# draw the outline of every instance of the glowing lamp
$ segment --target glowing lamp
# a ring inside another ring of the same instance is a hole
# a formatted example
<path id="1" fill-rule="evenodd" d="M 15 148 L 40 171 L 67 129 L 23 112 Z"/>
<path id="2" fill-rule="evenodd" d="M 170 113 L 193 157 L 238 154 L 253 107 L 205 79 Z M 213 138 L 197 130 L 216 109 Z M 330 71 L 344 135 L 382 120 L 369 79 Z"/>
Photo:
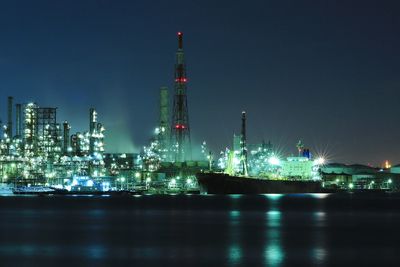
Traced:
<path id="1" fill-rule="evenodd" d="M 268 163 L 272 165 L 278 165 L 280 164 L 280 160 L 275 156 L 273 156 L 268 159 Z"/>
<path id="2" fill-rule="evenodd" d="M 315 162 L 317 165 L 323 165 L 325 163 L 325 159 L 321 157 L 320 157 L 316 159 Z"/>

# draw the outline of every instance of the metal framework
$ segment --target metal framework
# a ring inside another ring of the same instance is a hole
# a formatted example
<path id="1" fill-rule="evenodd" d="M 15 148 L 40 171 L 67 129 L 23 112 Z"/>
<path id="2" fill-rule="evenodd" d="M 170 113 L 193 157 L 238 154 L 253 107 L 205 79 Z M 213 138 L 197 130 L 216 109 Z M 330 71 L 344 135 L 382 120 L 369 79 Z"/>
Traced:
<path id="1" fill-rule="evenodd" d="M 186 82 L 187 84 L 186 68 L 184 56 L 183 45 L 183 33 L 178 31 L 178 49 L 176 53 L 175 76 L 175 92 L 173 108 L 173 115 L 171 131 L 172 140 L 171 144 L 174 148 L 174 155 L 173 157 L 175 161 L 180 162 L 191 160 L 191 147 L 190 134 L 189 117 L 187 99 L 186 91 L 187 87 Z"/>
<path id="2" fill-rule="evenodd" d="M 49 153 L 59 151 L 60 145 L 60 128 L 57 122 L 57 108 L 47 108 L 37 107 L 36 109 L 37 123 L 36 128 L 37 126 L 38 142 L 38 148 L 40 153 Z"/>

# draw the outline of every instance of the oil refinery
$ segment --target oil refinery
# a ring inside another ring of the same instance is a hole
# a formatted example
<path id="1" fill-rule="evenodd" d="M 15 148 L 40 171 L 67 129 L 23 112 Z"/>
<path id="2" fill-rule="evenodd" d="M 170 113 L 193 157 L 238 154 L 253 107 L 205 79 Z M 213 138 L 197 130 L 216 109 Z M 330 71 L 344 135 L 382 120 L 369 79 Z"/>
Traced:
<path id="1" fill-rule="evenodd" d="M 201 161 L 192 161 L 188 105 L 186 93 L 187 82 L 185 58 L 183 48 L 183 32 L 177 32 L 178 48 L 176 54 L 172 115 L 170 119 L 169 91 L 167 87 L 160 87 L 160 99 L 159 122 L 151 139 L 149 145 L 145 146 L 140 153 L 127 152 L 118 154 L 110 153 L 105 153 L 105 126 L 99 122 L 99 116 L 95 108 L 90 108 L 88 114 L 88 129 L 81 132 L 71 133 L 71 125 L 66 121 L 60 123 L 57 119 L 57 107 L 43 107 L 36 103 L 18 103 L 14 105 L 14 97 L 8 97 L 7 121 L 2 128 L 0 159 L 1 183 L 23 188 L 22 192 L 35 190 L 40 187 L 52 192 L 56 189 L 74 192 L 134 191 L 159 192 L 189 192 L 198 190 L 195 174 L 209 168 L 207 160 Z"/>
<path id="2" fill-rule="evenodd" d="M 83 132 L 70 133 L 71 127 L 67 121 L 60 123 L 57 119 L 57 107 L 43 107 L 35 103 L 19 104 L 13 105 L 13 98 L 8 96 L 8 121 L 2 128 L 0 163 L 2 181 L 17 184 L 45 184 L 52 185 L 73 186 L 73 182 L 65 179 L 77 176 L 90 176 L 96 180 L 105 175 L 104 146 L 104 136 L 105 128 L 98 120 L 98 115 L 95 109 L 91 108 L 88 113 L 88 130 Z M 15 120 L 12 118 L 15 110 Z M 13 126 L 15 122 L 15 133 Z"/>
<path id="3" fill-rule="evenodd" d="M 321 192 L 351 190 L 398 190 L 400 173 L 398 165 L 393 167 L 387 162 L 383 168 L 374 168 L 361 165 L 330 164 L 322 157 L 315 157 L 301 141 L 296 144 L 297 154 L 286 157 L 277 153 L 270 141 L 259 144 L 248 144 L 246 128 L 246 112 L 242 112 L 240 135 L 233 135 L 232 146 L 228 147 L 217 156 L 208 148 L 205 140 L 201 145 L 202 157 L 192 160 L 192 149 L 187 92 L 187 79 L 185 56 L 183 48 L 183 32 L 177 32 L 178 46 L 175 59 L 174 92 L 172 98 L 167 87 L 160 87 L 159 96 L 159 119 L 149 143 L 138 154 L 128 150 L 124 153 L 107 153 L 107 141 L 106 128 L 100 121 L 101 117 L 94 108 L 88 108 L 86 130 L 72 133 L 70 124 L 66 121 L 60 122 L 57 116 L 57 107 L 44 107 L 37 103 L 14 103 L 13 96 L 7 98 L 7 123 L 0 123 L 2 127 L 0 146 L 0 175 L 2 187 L 6 185 L 12 186 L 15 193 L 38 192 L 81 193 L 108 192 L 161 193 L 272 193 Z"/>

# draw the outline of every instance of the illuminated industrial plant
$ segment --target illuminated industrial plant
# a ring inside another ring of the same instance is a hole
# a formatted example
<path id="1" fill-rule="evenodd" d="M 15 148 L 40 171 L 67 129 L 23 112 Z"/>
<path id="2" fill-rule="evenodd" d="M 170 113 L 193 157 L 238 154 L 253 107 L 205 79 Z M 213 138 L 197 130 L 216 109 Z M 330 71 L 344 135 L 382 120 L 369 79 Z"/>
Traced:
<path id="1" fill-rule="evenodd" d="M 138 164 L 142 184 L 157 186 L 157 183 L 168 189 L 188 189 L 197 187 L 195 176 L 196 172 L 202 171 L 210 168 L 211 164 L 209 160 L 211 156 L 205 151 L 206 147 L 204 142 L 202 145 L 202 155 L 205 157 L 199 161 L 192 161 L 192 156 L 187 95 L 187 82 L 185 58 L 183 47 L 183 32 L 177 32 L 178 48 L 176 55 L 174 82 L 174 96 L 173 94 L 172 116 L 170 116 L 168 87 L 160 87 L 159 106 L 159 120 L 149 144 L 143 147 L 139 157 Z"/>
<path id="2" fill-rule="evenodd" d="M 200 173 L 221 173 L 232 176 L 277 180 L 318 181 L 329 187 L 349 189 L 362 188 L 360 189 L 390 188 L 397 184 L 396 174 L 389 175 L 383 170 L 378 172 L 358 166 L 341 166 L 335 169 L 335 165 L 329 165 L 325 153 L 313 155 L 300 140 L 296 145 L 297 151 L 296 155 L 285 156 L 278 152 L 270 141 L 257 144 L 248 144 L 247 139 L 246 111 L 241 113 L 241 129 L 239 135 L 233 135 L 233 144 L 214 156 L 204 140 L 199 146 L 200 155 L 196 160 L 192 160 L 192 152 L 187 95 L 187 82 L 185 58 L 183 47 L 183 32 L 178 32 L 178 49 L 176 53 L 174 84 L 174 93 L 171 98 L 167 87 L 159 87 L 159 115 L 149 142 L 138 154 L 128 151 L 121 153 L 105 153 L 105 127 L 98 121 L 98 112 L 90 107 L 88 119 L 88 130 L 71 133 L 72 126 L 66 121 L 60 124 L 57 118 L 57 107 L 42 107 L 35 103 L 19 104 L 13 105 L 13 97 L 8 98 L 7 123 L 1 126 L 0 145 L 0 175 L 2 182 L 28 185 L 32 184 L 47 185 L 64 188 L 75 191 L 86 190 L 130 190 L 160 193 L 171 192 L 188 192 L 199 188 L 196 175 Z M 383 167 L 400 174 L 400 166 L 397 171 L 387 160 Z M 12 117 L 15 108 L 15 121 Z M 371 177 L 379 177 L 376 179 L 371 181 Z"/>
<path id="3" fill-rule="evenodd" d="M 281 156 L 275 151 L 271 142 L 263 142 L 260 144 L 248 144 L 249 150 L 247 158 L 247 167 L 249 176 L 273 179 L 280 179 L 321 180 L 320 169 L 326 163 L 324 159 L 320 157 L 313 159 L 308 149 L 302 148 L 298 156 L 293 156 L 285 158 Z M 243 174 L 243 166 L 241 141 L 242 139 L 241 135 L 234 135 L 233 140 L 233 149 L 227 148 L 223 151 L 221 151 L 220 156 L 217 161 L 217 167 L 219 171 L 224 172 L 230 175 L 234 175 Z"/>
<path id="4" fill-rule="evenodd" d="M 13 97 L 8 97 L 8 122 L 3 127 L 3 132 L 0 144 L 0 169 L 3 182 L 9 182 L 27 184 L 38 184 L 61 185 L 67 183 L 69 178 L 79 175 L 85 175 L 95 178 L 105 176 L 104 159 L 104 133 L 105 129 L 102 124 L 97 122 L 97 114 L 94 109 L 90 109 L 89 131 L 80 132 L 70 135 L 70 125 L 66 121 L 61 125 L 57 120 L 57 108 L 49 107 L 40 107 L 37 103 L 15 104 L 15 135 L 13 131 Z"/>

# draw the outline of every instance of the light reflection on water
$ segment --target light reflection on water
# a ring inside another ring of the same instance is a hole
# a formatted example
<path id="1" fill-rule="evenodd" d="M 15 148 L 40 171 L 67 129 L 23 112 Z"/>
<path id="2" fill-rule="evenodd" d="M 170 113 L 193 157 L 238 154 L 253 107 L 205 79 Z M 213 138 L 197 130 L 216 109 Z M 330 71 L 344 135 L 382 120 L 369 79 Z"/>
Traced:
<path id="1" fill-rule="evenodd" d="M 230 215 L 232 223 L 238 223 L 240 218 L 240 211 L 236 210 L 232 210 L 231 212 L 230 210 Z"/>
<path id="2" fill-rule="evenodd" d="M 325 248 L 321 247 L 314 247 L 312 250 L 312 254 L 313 260 L 315 264 L 322 265 L 324 262 L 327 256 L 327 252 Z"/>
<path id="3" fill-rule="evenodd" d="M 327 257 L 327 252 L 325 238 L 325 233 L 323 230 L 326 225 L 326 212 L 321 211 L 317 211 L 312 213 L 312 221 L 314 229 L 315 229 L 312 234 L 312 239 L 313 245 L 311 248 L 311 257 L 314 264 L 318 265 L 322 265 L 324 264 Z"/>
<path id="4" fill-rule="evenodd" d="M 265 218 L 266 230 L 266 245 L 264 251 L 265 265 L 274 267 L 277 266 L 281 266 L 284 260 L 284 254 L 282 245 L 281 234 L 281 219 L 282 215 L 279 209 L 279 201 L 283 195 L 273 195 L 269 194 L 267 196 L 269 200 L 270 207 L 266 214 Z"/>
<path id="5" fill-rule="evenodd" d="M 228 196 L 231 198 L 234 199 L 239 199 L 244 195 L 240 194 L 233 194 Z"/>
<path id="6" fill-rule="evenodd" d="M 292 195 L 269 194 L 254 196 L 192 196 L 121 198 L 47 198 L 0 200 L 0 266 L 56 266 L 70 266 L 84 264 L 88 266 L 281 266 L 342 266 L 357 265 L 359 261 L 376 266 L 389 266 L 388 262 L 397 264 L 398 253 L 394 252 L 398 246 L 397 230 L 400 220 L 397 210 L 400 200 L 391 198 L 372 200 L 358 199 L 354 196 L 348 199 L 334 198 L 310 194 Z M 375 255 L 385 255 L 379 258 Z"/>
<path id="7" fill-rule="evenodd" d="M 278 200 L 284 196 L 283 194 L 265 194 L 264 196 L 268 198 L 268 199 L 272 201 L 277 200 Z"/>
<path id="8" fill-rule="evenodd" d="M 242 252 L 241 247 L 237 244 L 233 243 L 235 244 L 231 244 L 229 248 L 229 253 L 228 258 L 229 256 L 229 262 L 232 266 L 239 265 L 242 257 Z"/>
<path id="9" fill-rule="evenodd" d="M 324 199 L 328 197 L 330 197 L 328 196 L 332 194 L 329 193 L 311 193 L 313 194 L 309 194 L 313 197 L 319 199 Z"/>
<path id="10" fill-rule="evenodd" d="M 1 255 L 14 255 L 16 254 L 22 257 L 31 257 L 39 255 L 42 255 L 53 256 L 58 254 L 58 251 L 56 247 L 52 246 L 43 246 L 39 247 L 34 244 L 20 244 L 16 245 L 12 244 L 8 244 L 7 246 L 0 246 L 0 251 Z"/>
<path id="11" fill-rule="evenodd" d="M 240 234 L 240 222 L 241 212 L 237 210 L 231 210 L 229 213 L 229 223 L 228 227 L 229 235 L 229 245 L 230 243 L 228 250 L 228 261 L 231 267 L 232 266 L 236 266 L 241 264 L 241 262 L 243 254 L 240 242 L 241 235 Z M 235 200 L 239 199 L 241 195 L 233 195 L 231 199 Z M 233 205 L 237 204 L 238 203 L 234 202 Z"/>
<path id="12" fill-rule="evenodd" d="M 87 252 L 87 256 L 91 259 L 98 260 L 103 258 L 106 257 L 106 248 L 103 246 L 98 244 L 94 244 L 89 246 L 88 247 Z"/>

